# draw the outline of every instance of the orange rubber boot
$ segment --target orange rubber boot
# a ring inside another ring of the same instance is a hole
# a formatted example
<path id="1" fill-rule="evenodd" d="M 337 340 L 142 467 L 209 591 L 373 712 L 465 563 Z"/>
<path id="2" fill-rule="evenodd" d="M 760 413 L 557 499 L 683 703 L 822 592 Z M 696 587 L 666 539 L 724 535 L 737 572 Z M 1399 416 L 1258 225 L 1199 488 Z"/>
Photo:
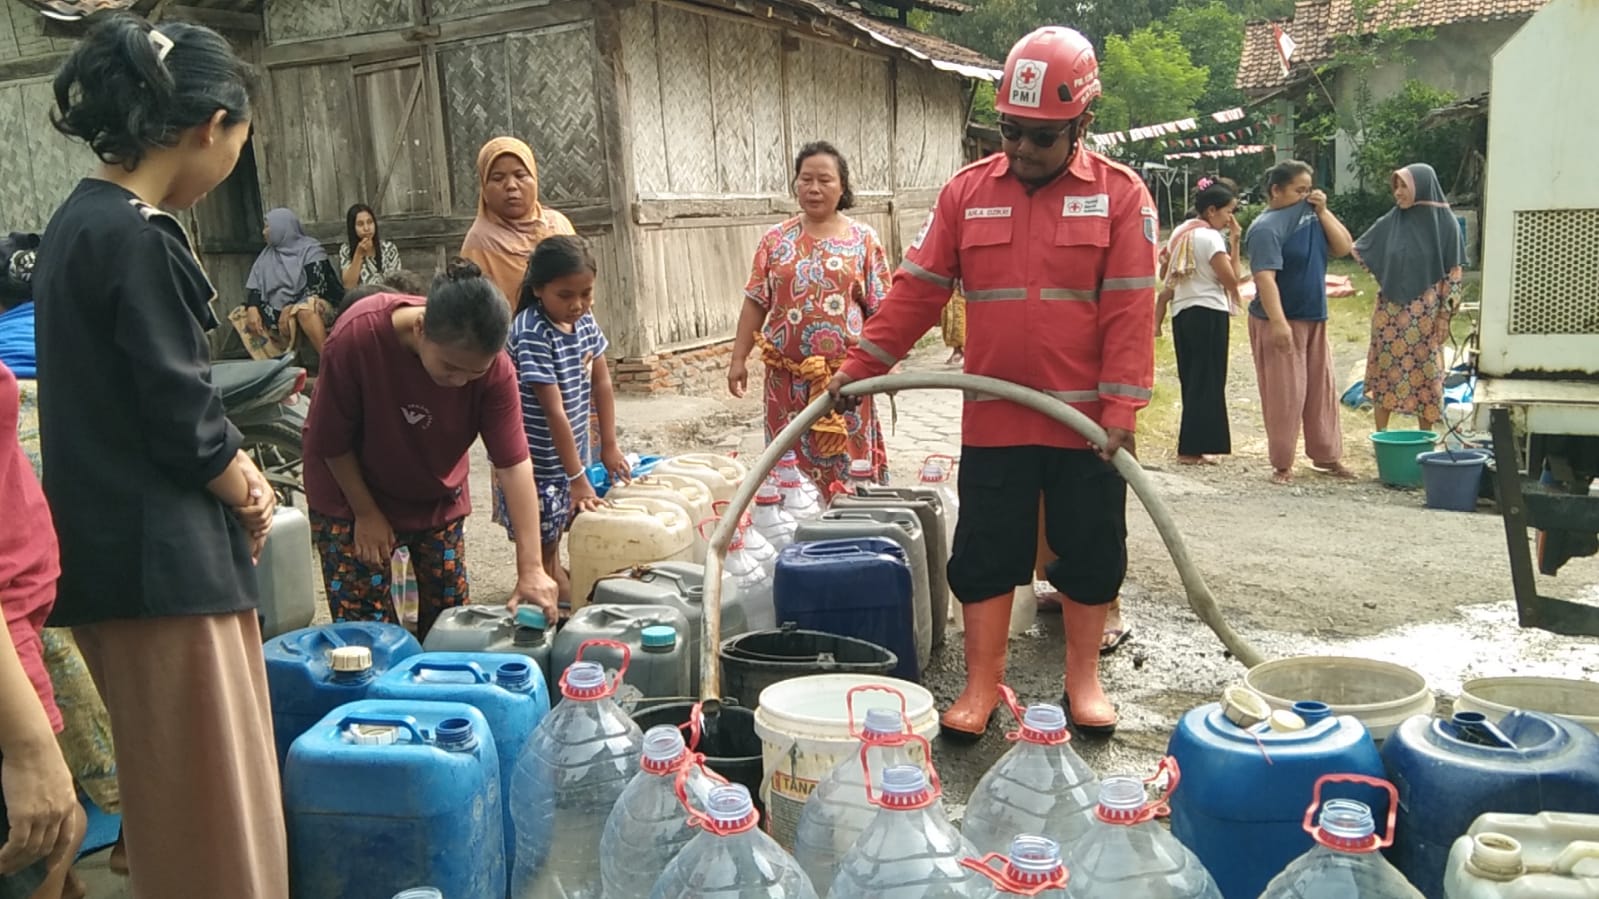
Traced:
<path id="1" fill-rule="evenodd" d="M 1100 646 L 1109 608 L 1108 604 L 1092 606 L 1079 604 L 1068 599 L 1062 605 L 1065 640 L 1065 704 L 1072 722 L 1083 735 L 1107 737 L 1114 733 L 1118 720 L 1116 709 L 1104 693 L 1099 678 Z"/>
<path id="2" fill-rule="evenodd" d="M 960 739 L 976 740 L 984 734 L 990 719 L 1001 698 L 998 689 L 1005 676 L 1007 648 L 1013 596 L 1009 593 L 979 602 L 962 604 L 967 681 L 964 691 L 941 717 L 943 734 Z"/>

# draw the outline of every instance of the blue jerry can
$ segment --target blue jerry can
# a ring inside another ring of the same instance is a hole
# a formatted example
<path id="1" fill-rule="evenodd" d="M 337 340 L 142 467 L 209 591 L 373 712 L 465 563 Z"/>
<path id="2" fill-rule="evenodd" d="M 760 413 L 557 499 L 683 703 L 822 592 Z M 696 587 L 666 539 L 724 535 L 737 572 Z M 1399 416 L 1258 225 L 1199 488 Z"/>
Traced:
<path id="1" fill-rule="evenodd" d="M 895 652 L 900 664 L 889 675 L 919 683 L 912 573 L 904 548 L 881 536 L 790 544 L 779 555 L 773 590 L 777 623 L 795 623 L 801 628 L 866 640 Z"/>
<path id="2" fill-rule="evenodd" d="M 376 622 L 340 622 L 292 631 L 266 641 L 263 650 L 280 769 L 294 740 L 339 705 L 365 698 L 372 682 L 395 662 L 423 651 L 419 643 L 408 631 L 398 625 Z"/>
<path id="3" fill-rule="evenodd" d="M 482 712 L 493 734 L 499 758 L 502 799 L 509 798 L 508 785 L 524 746 L 540 721 L 550 712 L 550 696 L 540 667 L 531 659 L 496 653 L 427 652 L 404 659 L 376 680 L 368 695 L 373 699 L 437 701 L 467 703 Z M 508 802 L 502 802 L 507 867 L 514 862 L 514 835 Z"/>
<path id="4" fill-rule="evenodd" d="M 1222 705 L 1214 703 L 1188 711 L 1180 720 L 1169 743 L 1168 754 L 1177 760 L 1182 774 L 1182 788 L 1170 798 L 1172 833 L 1201 859 L 1227 899 L 1256 899 L 1275 875 L 1314 846 L 1313 840 L 1303 827 L 1306 804 L 1321 777 L 1333 775 L 1385 776 L 1381 757 L 1365 726 L 1353 716 L 1332 716 L 1326 704 L 1301 701 L 1294 709 L 1307 726 L 1301 730 L 1274 731 L 1268 721 L 1244 729 L 1225 716 Z M 1380 820 L 1391 806 L 1386 792 L 1367 786 L 1340 786 L 1327 790 L 1328 798 L 1350 798 L 1368 805 Z"/>
<path id="5" fill-rule="evenodd" d="M 293 896 L 350 899 L 388 899 L 416 883 L 430 883 L 451 899 L 503 899 L 507 889 L 499 760 L 491 728 L 481 712 L 467 704 L 402 700 L 363 700 L 336 708 L 292 744 L 284 774 L 285 809 L 289 841 L 291 889 Z"/>
<path id="6" fill-rule="evenodd" d="M 1566 718 L 1527 711 L 1512 711 L 1496 723 L 1479 713 L 1461 712 L 1446 720 L 1421 715 L 1408 720 L 1385 742 L 1382 753 L 1390 779 L 1398 789 L 1401 813 L 1389 858 L 1428 899 L 1443 899 L 1443 879 L 1453 841 L 1468 831 L 1475 819 L 1487 812 L 1531 814 L 1548 811 L 1599 814 L 1599 736 Z"/>

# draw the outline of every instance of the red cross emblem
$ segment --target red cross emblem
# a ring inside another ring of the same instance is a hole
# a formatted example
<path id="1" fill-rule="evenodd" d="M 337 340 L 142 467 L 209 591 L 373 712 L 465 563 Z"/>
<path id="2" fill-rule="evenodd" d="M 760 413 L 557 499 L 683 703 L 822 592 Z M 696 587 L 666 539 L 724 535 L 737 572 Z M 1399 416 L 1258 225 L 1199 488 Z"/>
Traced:
<path id="1" fill-rule="evenodd" d="M 1018 76 L 1023 85 L 1029 87 L 1038 79 L 1038 73 L 1035 67 L 1027 66 L 1020 72 Z"/>
<path id="2" fill-rule="evenodd" d="M 1069 208 L 1071 212 L 1076 213 L 1081 212 L 1083 208 L 1082 202 L 1074 201 L 1069 204 Z"/>

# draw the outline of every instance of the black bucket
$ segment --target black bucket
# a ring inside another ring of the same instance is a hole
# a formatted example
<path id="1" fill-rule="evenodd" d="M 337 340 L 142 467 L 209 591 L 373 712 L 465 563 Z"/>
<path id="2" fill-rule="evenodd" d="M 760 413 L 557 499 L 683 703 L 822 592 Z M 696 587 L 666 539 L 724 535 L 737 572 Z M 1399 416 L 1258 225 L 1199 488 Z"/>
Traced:
<path id="1" fill-rule="evenodd" d="M 748 788 L 758 807 L 765 813 L 759 797 L 763 778 L 763 745 L 754 728 L 755 715 L 752 709 L 734 705 L 730 700 L 723 702 L 713 724 L 702 734 L 696 751 L 705 755 L 707 766 L 730 782 L 740 784 Z M 643 731 L 662 724 L 684 728 L 685 739 L 692 739 L 686 726 L 696 702 L 682 701 L 659 705 L 635 712 L 632 717 Z"/>
<path id="2" fill-rule="evenodd" d="M 792 678 L 820 674 L 886 675 L 899 664 L 896 654 L 881 646 L 855 638 L 789 627 L 776 630 L 755 631 L 725 640 L 720 649 L 723 692 L 747 708 L 756 708 L 761 692 L 768 686 Z"/>

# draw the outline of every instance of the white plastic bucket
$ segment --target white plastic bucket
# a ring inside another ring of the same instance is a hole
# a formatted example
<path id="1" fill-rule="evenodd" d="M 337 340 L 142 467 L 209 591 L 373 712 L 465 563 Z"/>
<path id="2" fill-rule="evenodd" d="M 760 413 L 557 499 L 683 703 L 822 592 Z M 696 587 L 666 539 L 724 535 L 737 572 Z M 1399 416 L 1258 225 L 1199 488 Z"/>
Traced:
<path id="1" fill-rule="evenodd" d="M 1424 678 L 1417 672 L 1396 664 L 1364 658 L 1332 656 L 1300 656 L 1270 661 L 1249 669 L 1244 684 L 1266 699 L 1273 709 L 1290 710 L 1295 702 L 1303 700 L 1320 701 L 1330 706 L 1333 714 L 1354 716 L 1366 726 L 1374 741 L 1380 744 L 1403 722 L 1416 715 L 1431 715 L 1435 708 L 1435 699 Z"/>
<path id="2" fill-rule="evenodd" d="M 850 735 L 847 700 L 850 689 L 861 686 L 889 686 L 904 695 L 906 713 L 913 732 L 931 741 L 937 736 L 939 724 L 932 694 L 914 683 L 892 678 L 842 674 L 827 674 L 788 679 L 762 690 L 753 725 L 763 744 L 763 777 L 761 795 L 767 810 L 767 830 L 785 849 L 793 850 L 797 826 L 806 800 L 819 782 L 847 755 L 859 753 L 859 739 Z M 855 694 L 854 711 L 858 727 L 869 708 L 900 709 L 899 699 L 887 691 L 873 690 Z M 912 755 L 921 758 L 921 749 L 913 746 Z"/>
<path id="3" fill-rule="evenodd" d="M 1479 712 L 1496 721 L 1512 710 L 1531 710 L 1565 717 L 1599 734 L 1599 684 L 1581 680 L 1539 677 L 1499 677 L 1477 679 L 1464 683 L 1460 697 L 1454 703 L 1454 712 Z"/>

